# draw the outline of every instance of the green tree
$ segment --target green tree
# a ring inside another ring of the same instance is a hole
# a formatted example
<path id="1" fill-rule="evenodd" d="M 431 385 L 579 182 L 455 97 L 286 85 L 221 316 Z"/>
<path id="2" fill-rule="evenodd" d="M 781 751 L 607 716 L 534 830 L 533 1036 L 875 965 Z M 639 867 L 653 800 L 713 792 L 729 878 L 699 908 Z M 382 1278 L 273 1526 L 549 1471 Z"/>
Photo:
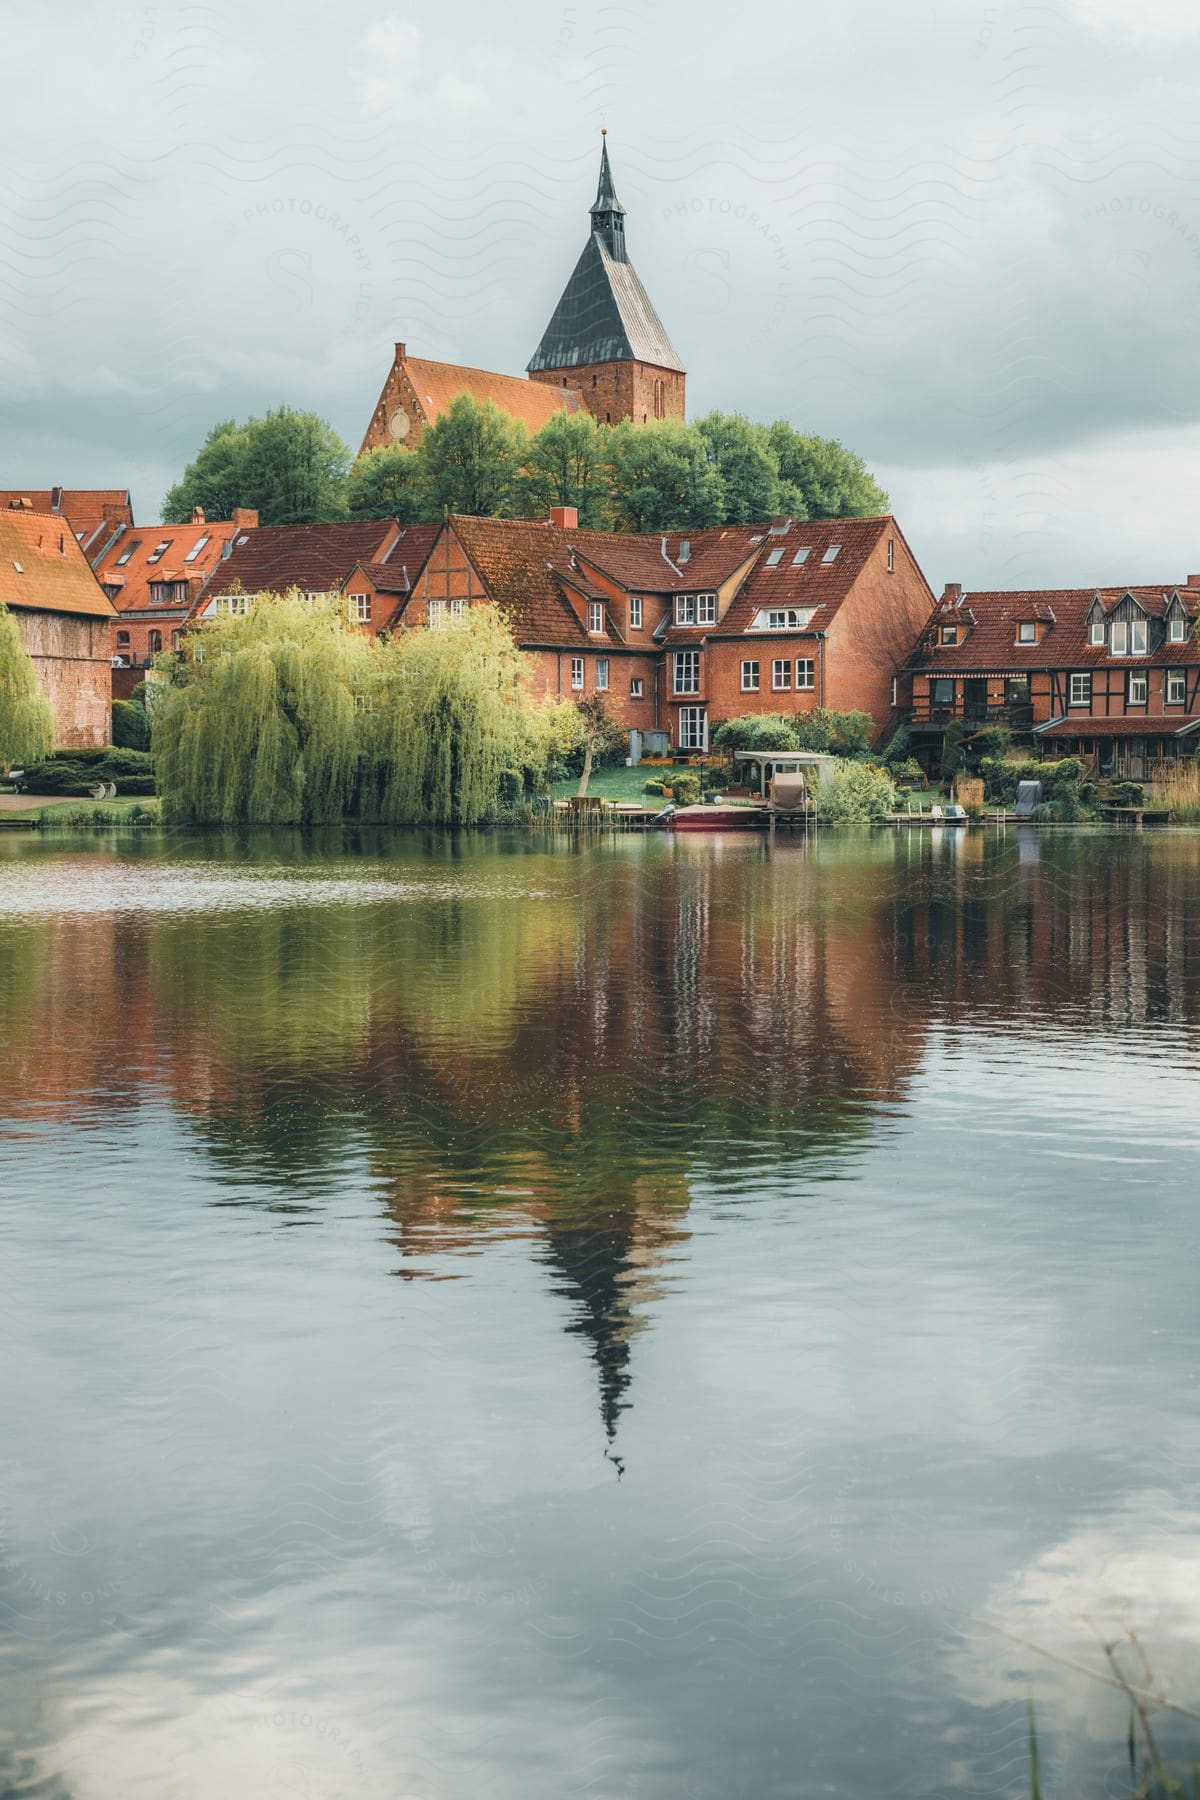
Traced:
<path id="1" fill-rule="evenodd" d="M 371 640 L 347 625 L 341 604 L 308 605 L 293 597 L 263 596 L 244 616 L 223 617 L 188 640 L 172 686 L 155 708 L 154 743 L 163 817 L 168 822 L 233 825 L 337 822 L 351 809 L 359 780 L 365 717 L 374 668 Z"/>
<path id="2" fill-rule="evenodd" d="M 629 735 L 613 711 L 605 693 L 599 692 L 575 703 L 583 752 L 583 761 L 577 796 L 586 796 L 594 762 L 598 758 L 613 754 L 627 743 Z"/>
<path id="3" fill-rule="evenodd" d="M 799 518 L 859 517 L 883 514 L 889 510 L 889 499 L 859 457 L 834 440 L 798 433 L 782 419 L 770 426 L 767 436 L 778 462 L 781 484 L 779 509 Z"/>
<path id="4" fill-rule="evenodd" d="M 260 418 L 251 418 L 241 425 L 227 419 L 214 427 L 180 481 L 165 496 L 162 510 L 164 523 L 188 522 L 194 507 L 201 506 L 210 518 L 226 520 L 237 506 L 256 508 L 263 524 L 310 523 L 346 517 L 350 451 L 330 425 L 315 414 L 282 407 Z"/>
<path id="5" fill-rule="evenodd" d="M 26 649 L 17 621 L 4 605 L 0 602 L 0 772 L 6 779 L 12 767 L 43 760 L 53 747 L 55 730 L 54 714 L 50 702 L 40 689 L 34 665 Z"/>
<path id="6" fill-rule="evenodd" d="M 369 519 L 395 519 L 402 524 L 436 520 L 437 515 L 426 494 L 423 460 L 419 450 L 412 450 L 400 445 L 385 445 L 363 452 L 355 461 L 349 473 L 348 504 L 351 516 Z"/>
<path id="7" fill-rule="evenodd" d="M 610 510 L 609 477 L 605 439 L 607 428 L 599 426 L 591 414 L 582 409 L 574 414 L 559 412 L 531 439 L 521 482 L 522 499 L 529 517 L 545 517 L 552 506 L 572 506 L 578 510 L 580 526 L 601 528 L 607 524 Z"/>
<path id="8" fill-rule="evenodd" d="M 695 428 L 704 439 L 711 464 L 719 475 L 724 491 L 723 523 L 744 523 L 769 519 L 780 510 L 780 478 L 779 461 L 766 428 L 739 415 L 724 414 L 714 411 L 698 421 Z M 804 517 L 793 510 L 793 516 Z"/>
<path id="9" fill-rule="evenodd" d="M 479 516 L 511 516 L 519 500 L 519 475 L 526 457 L 528 438 L 524 427 L 490 401 L 481 403 L 462 393 L 426 430 L 420 449 L 423 468 L 425 502 L 435 519 L 444 509 Z"/>
<path id="10" fill-rule="evenodd" d="M 627 419 L 611 429 L 608 436 L 614 520 L 618 528 L 634 531 L 658 531 L 696 528 L 720 522 L 725 512 L 725 494 L 721 476 L 710 460 L 707 441 L 697 429 L 680 421 L 666 420 L 640 426 Z"/>

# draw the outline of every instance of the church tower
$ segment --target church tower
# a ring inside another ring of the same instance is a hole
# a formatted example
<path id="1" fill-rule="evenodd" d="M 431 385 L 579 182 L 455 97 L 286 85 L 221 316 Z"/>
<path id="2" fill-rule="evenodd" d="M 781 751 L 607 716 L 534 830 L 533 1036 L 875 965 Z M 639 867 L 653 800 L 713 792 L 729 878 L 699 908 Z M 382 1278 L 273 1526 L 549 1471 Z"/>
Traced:
<path id="1" fill-rule="evenodd" d="M 624 209 L 617 198 L 605 140 L 602 149 L 598 191 L 591 210 L 591 233 L 527 370 L 532 381 L 578 390 L 597 421 L 615 423 L 628 417 L 638 422 L 685 417 L 685 370 L 626 253 Z"/>

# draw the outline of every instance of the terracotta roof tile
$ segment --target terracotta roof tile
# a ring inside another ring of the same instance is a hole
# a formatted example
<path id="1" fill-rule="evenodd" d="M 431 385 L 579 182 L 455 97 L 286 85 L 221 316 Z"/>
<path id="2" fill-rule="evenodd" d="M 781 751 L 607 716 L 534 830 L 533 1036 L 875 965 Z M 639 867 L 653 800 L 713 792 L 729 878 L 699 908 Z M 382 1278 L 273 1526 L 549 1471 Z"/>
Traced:
<path id="1" fill-rule="evenodd" d="M 480 403 L 491 400 L 503 411 L 523 423 L 530 432 L 537 432 L 557 413 L 578 411 L 583 402 L 578 391 L 532 381 L 525 378 L 406 356 L 402 365 L 430 423 L 449 409 L 454 399 L 464 392 Z"/>
<path id="2" fill-rule="evenodd" d="M 1123 658 L 1110 656 L 1107 647 L 1088 644 L 1087 615 L 1098 597 L 1106 612 L 1131 595 L 1150 618 L 1161 618 L 1175 592 L 1193 622 L 1200 607 L 1200 589 L 1169 583 L 1060 590 L 973 591 L 956 600 L 940 601 L 909 666 L 923 672 L 1013 671 L 1054 667 L 1150 666 L 1200 661 L 1200 650 L 1193 634 L 1182 643 L 1165 642 L 1151 654 Z M 1018 624 L 1038 620 L 1045 626 L 1040 642 L 1022 645 L 1016 642 Z M 960 643 L 945 646 L 938 641 L 942 625 L 961 624 Z"/>
<path id="3" fill-rule="evenodd" d="M 253 527 L 236 533 L 228 556 L 218 564 L 198 603 L 197 614 L 205 613 L 214 597 L 236 591 L 248 593 L 300 591 L 322 592 L 339 590 L 356 565 L 376 562 L 391 540 L 405 541 L 399 527 L 390 520 L 353 520 L 318 524 Z M 424 528 L 408 527 L 410 533 Z"/>
<path id="4" fill-rule="evenodd" d="M 1176 735 L 1184 731 L 1191 731 L 1200 724 L 1200 716 L 1190 716 L 1181 712 L 1150 715 L 1138 713 L 1119 717 L 1067 716 L 1033 728 L 1033 735 L 1046 738 L 1079 737 L 1083 738 Z"/>
<path id="5" fill-rule="evenodd" d="M 19 489 L 0 490 L 0 510 L 25 509 L 22 504 L 27 499 L 30 503 L 29 510 L 66 519 L 73 532 L 82 534 L 85 540 L 92 537 L 107 518 L 115 525 L 122 523 L 133 524 L 133 514 L 128 490 Z"/>
<path id="6" fill-rule="evenodd" d="M 108 619 L 116 616 L 113 608 L 96 579 L 66 519 L 45 514 L 0 510 L 0 602 L 11 607 L 51 611 Z"/>
<path id="7" fill-rule="evenodd" d="M 106 546 L 95 567 L 101 585 L 117 590 L 111 598 L 119 613 L 146 610 L 174 612 L 173 604 L 152 598 L 151 587 L 160 583 L 187 583 L 186 604 L 194 603 L 206 579 L 220 562 L 224 549 L 239 529 L 234 521 L 207 521 L 201 524 L 193 523 L 132 528 L 122 527 Z"/>

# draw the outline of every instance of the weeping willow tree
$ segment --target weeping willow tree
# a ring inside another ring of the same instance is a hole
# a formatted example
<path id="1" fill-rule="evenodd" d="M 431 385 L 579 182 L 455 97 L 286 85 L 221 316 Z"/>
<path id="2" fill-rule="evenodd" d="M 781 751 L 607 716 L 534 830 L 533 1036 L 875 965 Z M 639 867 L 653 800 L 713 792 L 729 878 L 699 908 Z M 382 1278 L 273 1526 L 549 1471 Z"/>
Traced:
<path id="1" fill-rule="evenodd" d="M 499 610 L 480 605 L 446 628 L 401 634 L 380 650 L 381 667 L 371 716 L 374 799 L 370 815 L 384 823 L 449 823 L 471 825 L 490 822 L 544 768 L 549 718 L 529 700 L 527 667 Z"/>
<path id="2" fill-rule="evenodd" d="M 190 638 L 176 684 L 155 708 L 156 769 L 165 820 L 179 824 L 282 824 L 338 822 L 355 807 L 362 771 L 365 717 L 378 659 L 368 638 L 347 626 L 337 602 L 308 604 L 293 596 L 263 596 L 244 615 L 225 617 Z"/>
<path id="3" fill-rule="evenodd" d="M 33 663 L 26 649 L 17 623 L 4 605 L 0 603 L 0 776 L 7 778 L 11 768 L 25 763 L 42 761 L 48 756 L 54 744 L 55 724 L 53 709 L 39 687 Z"/>

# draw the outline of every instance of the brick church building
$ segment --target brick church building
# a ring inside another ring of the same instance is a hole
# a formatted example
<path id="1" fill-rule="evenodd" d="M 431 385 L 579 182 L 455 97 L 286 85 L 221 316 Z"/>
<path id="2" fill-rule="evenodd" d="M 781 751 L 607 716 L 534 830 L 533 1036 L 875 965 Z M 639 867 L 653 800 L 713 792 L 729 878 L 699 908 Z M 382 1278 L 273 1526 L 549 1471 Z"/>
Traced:
<path id="1" fill-rule="evenodd" d="M 359 453 L 396 443 L 415 448 L 429 425 L 463 392 L 481 402 L 491 401 L 535 433 L 558 413 L 588 409 L 600 423 L 684 418 L 686 371 L 626 251 L 624 210 L 617 196 L 605 141 L 588 239 L 526 371 L 529 379 L 411 357 L 404 342 L 395 344 L 394 358 L 361 445 Z"/>

